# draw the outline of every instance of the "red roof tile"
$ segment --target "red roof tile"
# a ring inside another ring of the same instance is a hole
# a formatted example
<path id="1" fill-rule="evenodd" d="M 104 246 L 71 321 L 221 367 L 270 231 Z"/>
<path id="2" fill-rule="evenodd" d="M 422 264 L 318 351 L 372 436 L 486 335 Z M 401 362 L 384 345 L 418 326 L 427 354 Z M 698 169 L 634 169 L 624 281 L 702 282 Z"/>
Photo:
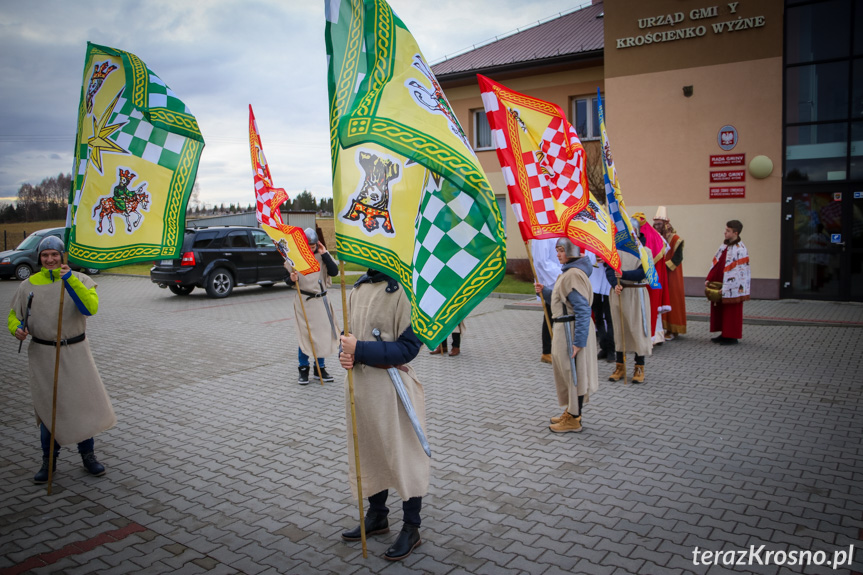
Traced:
<path id="1" fill-rule="evenodd" d="M 447 59 L 434 65 L 432 70 L 439 79 L 474 72 L 488 71 L 503 67 L 512 67 L 521 63 L 539 63 L 538 61 L 577 57 L 580 54 L 600 52 L 604 49 L 603 2 L 598 3 L 585 7 L 459 55 Z"/>

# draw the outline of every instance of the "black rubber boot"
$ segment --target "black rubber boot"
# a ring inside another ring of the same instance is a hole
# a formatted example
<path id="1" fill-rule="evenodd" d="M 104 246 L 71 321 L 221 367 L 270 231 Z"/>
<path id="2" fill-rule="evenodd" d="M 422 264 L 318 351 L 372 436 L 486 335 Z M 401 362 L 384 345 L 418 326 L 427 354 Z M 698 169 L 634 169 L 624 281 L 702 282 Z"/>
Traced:
<path id="1" fill-rule="evenodd" d="M 422 543 L 419 534 L 418 527 L 404 524 L 400 532 L 398 537 L 391 547 L 387 550 L 384 557 L 388 560 L 393 561 L 401 560 L 409 556 L 414 549 Z"/>
<path id="2" fill-rule="evenodd" d="M 373 535 L 384 534 L 389 532 L 387 515 L 380 515 L 370 511 L 366 513 L 365 522 L 366 537 Z M 361 530 L 359 525 L 353 529 L 342 533 L 341 538 L 346 541 L 357 541 L 361 540 Z"/>
<path id="3" fill-rule="evenodd" d="M 323 380 L 325 382 L 333 382 L 334 378 L 327 372 L 325 367 L 319 367 L 315 371 L 313 375 L 315 379 Z"/>
<path id="4" fill-rule="evenodd" d="M 93 476 L 103 476 L 106 472 L 104 465 L 98 462 L 95 456 L 94 452 L 88 452 L 86 453 L 81 453 L 82 463 L 86 470 Z"/>
<path id="5" fill-rule="evenodd" d="M 49 455 L 43 455 L 42 461 L 42 465 L 40 469 L 35 475 L 33 480 L 35 484 L 44 484 L 48 482 L 49 474 Z M 55 453 L 54 458 L 54 462 L 53 469 L 55 473 L 56 471 L 57 460 L 59 453 Z"/>
<path id="6" fill-rule="evenodd" d="M 298 368 L 299 372 L 298 383 L 301 385 L 309 385 L 309 376 L 310 366 L 301 366 Z"/>

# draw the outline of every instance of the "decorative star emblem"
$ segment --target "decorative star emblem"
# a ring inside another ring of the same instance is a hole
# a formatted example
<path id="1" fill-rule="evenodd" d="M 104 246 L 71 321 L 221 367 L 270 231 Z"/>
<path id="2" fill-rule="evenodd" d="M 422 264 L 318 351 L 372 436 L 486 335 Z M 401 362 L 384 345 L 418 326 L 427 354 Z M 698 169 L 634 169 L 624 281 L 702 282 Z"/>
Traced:
<path id="1" fill-rule="evenodd" d="M 129 152 L 113 141 L 109 139 L 111 135 L 124 126 L 126 122 L 111 125 L 107 125 L 113 111 L 122 93 L 122 89 L 106 109 L 98 121 L 93 117 L 93 136 L 88 139 L 87 143 L 90 151 L 89 156 L 94 166 L 96 167 L 100 174 L 103 173 L 102 164 L 102 152 L 127 154 Z"/>

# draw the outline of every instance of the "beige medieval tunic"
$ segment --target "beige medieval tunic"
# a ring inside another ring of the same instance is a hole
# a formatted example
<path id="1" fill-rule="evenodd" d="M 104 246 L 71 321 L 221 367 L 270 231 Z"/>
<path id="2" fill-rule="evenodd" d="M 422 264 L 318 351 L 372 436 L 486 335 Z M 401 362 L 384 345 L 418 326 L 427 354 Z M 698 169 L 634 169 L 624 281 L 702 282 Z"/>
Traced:
<path id="1" fill-rule="evenodd" d="M 568 345 L 564 329 L 573 330 L 573 323 L 554 323 L 552 343 L 552 364 L 559 403 L 563 407 L 571 414 L 579 415 L 578 396 L 584 396 L 584 404 L 588 403 L 590 394 L 598 390 L 598 376 L 596 330 L 594 322 L 590 319 L 586 346 L 581 349 L 575 358 L 577 381 L 577 390 L 573 385 L 570 358 L 572 350 Z M 593 289 L 588 275 L 578 268 L 568 268 L 556 280 L 551 296 L 551 313 L 556 317 L 563 315 L 571 315 L 575 312 L 567 297 L 574 290 L 583 297 L 587 306 L 587 313 L 590 314 L 590 304 L 593 298 Z"/>
<path id="2" fill-rule="evenodd" d="M 384 369 L 356 363 L 353 369 L 354 390 L 363 495 L 367 497 L 388 489 L 395 489 L 403 500 L 427 495 L 430 477 L 430 460 L 424 451 L 405 411 L 398 398 L 388 372 Z M 386 293 L 387 281 L 373 283 L 363 283 L 352 290 L 349 297 L 349 330 L 360 341 L 373 341 L 372 329 L 380 329 L 382 341 L 394 342 L 410 325 L 411 304 L 401 287 L 393 293 Z M 403 367 L 408 371 L 398 370 L 419 421 L 427 437 L 429 433 L 426 425 L 424 392 L 412 367 L 408 364 Z M 345 383 L 345 403 L 350 487 L 353 497 L 357 498 L 356 471 L 347 377 Z"/>
<path id="3" fill-rule="evenodd" d="M 646 280 L 635 282 L 620 280 L 621 284 L 624 288 L 620 296 L 610 293 L 610 309 L 614 330 L 615 350 L 619 352 L 634 353 L 640 356 L 652 356 L 652 344 L 650 332 L 650 300 L 646 285 Z M 639 258 L 626 252 L 620 251 L 621 267 L 624 271 L 637 269 L 641 264 Z M 623 309 L 621 329 L 621 304 Z"/>
<path id="4" fill-rule="evenodd" d="M 316 354 L 318 358 L 324 358 L 337 353 L 339 342 L 338 335 L 341 331 L 340 324 L 333 310 L 332 300 L 333 294 L 328 293 L 327 298 L 335 327 L 335 337 L 324 304 L 323 298 L 315 297 L 309 299 L 309 295 L 320 293 L 319 279 L 322 283 L 324 290 L 328 290 L 332 285 L 331 279 L 327 274 L 326 267 L 321 259 L 321 255 L 316 253 L 315 258 L 321 267 L 319 272 L 306 275 L 298 274 L 297 288 L 302 291 L 296 294 L 294 301 L 294 310 L 299 346 L 303 353 L 310 357 Z M 315 347 L 312 351 L 312 340 Z M 308 319 L 308 329 L 305 323 Z M 311 340 L 308 334 L 311 330 Z M 303 305 L 305 309 L 305 316 L 303 312 Z"/>
<path id="5" fill-rule="evenodd" d="M 90 351 L 88 338 L 81 342 L 61 347 L 59 368 L 55 439 L 61 446 L 78 443 L 114 426 L 116 419 L 111 403 Z M 37 281 L 44 275 L 40 273 L 22 282 L 13 298 L 12 309 L 18 318 L 24 320 L 29 291 L 34 293 L 28 327 L 30 334 L 43 340 L 56 341 L 60 294 L 64 284 L 60 279 L 43 285 L 34 284 L 30 280 Z M 37 425 L 42 422 L 50 431 L 51 425 L 55 358 L 56 350 L 54 346 L 35 343 L 31 340 L 28 346 L 29 378 Z M 67 291 L 64 297 L 63 318 L 61 338 L 66 339 L 85 333 L 86 317 L 78 309 Z M 76 272 L 71 272 L 86 289 L 95 288 L 95 282 L 87 276 Z"/>

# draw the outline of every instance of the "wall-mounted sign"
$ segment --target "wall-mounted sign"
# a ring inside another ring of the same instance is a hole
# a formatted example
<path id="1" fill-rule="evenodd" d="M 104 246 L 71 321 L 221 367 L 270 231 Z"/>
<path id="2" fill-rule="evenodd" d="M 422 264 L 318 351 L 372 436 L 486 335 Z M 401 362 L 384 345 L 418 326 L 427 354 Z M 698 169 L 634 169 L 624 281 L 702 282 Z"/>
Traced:
<path id="1" fill-rule="evenodd" d="M 837 244 L 842 243 L 841 240 L 841 234 L 831 234 L 831 243 Z"/>
<path id="2" fill-rule="evenodd" d="M 732 166 L 745 165 L 745 154 L 731 154 L 727 155 L 710 155 L 710 167 Z"/>
<path id="3" fill-rule="evenodd" d="M 622 49 L 702 37 L 711 32 L 715 35 L 729 34 L 740 31 L 761 28 L 767 24 L 765 15 L 745 16 L 736 12 L 740 1 L 725 4 L 694 8 L 686 12 L 681 11 L 638 18 L 637 23 L 639 30 L 649 30 L 633 36 L 616 38 L 616 49 Z M 667 26 L 671 29 L 659 30 L 651 30 Z M 714 18 L 726 18 L 718 21 Z"/>
<path id="4" fill-rule="evenodd" d="M 854 194 L 854 199 L 863 199 L 863 191 L 855 191 Z"/>
<path id="5" fill-rule="evenodd" d="M 842 199 L 842 193 L 840 192 L 834 192 L 833 196 L 833 200 L 836 201 L 841 201 Z"/>
<path id="6" fill-rule="evenodd" d="M 738 134 L 736 129 L 732 125 L 727 125 L 720 128 L 717 137 L 717 141 L 720 148 L 726 151 L 733 149 L 736 145 L 738 141 Z"/>
<path id="7" fill-rule="evenodd" d="M 729 186 L 727 187 L 711 187 L 709 193 L 710 200 L 711 199 L 740 198 L 745 198 L 745 186 Z"/>
<path id="8" fill-rule="evenodd" d="M 739 182 L 745 181 L 745 170 L 723 170 L 721 171 L 716 171 L 710 172 L 710 183 Z"/>

